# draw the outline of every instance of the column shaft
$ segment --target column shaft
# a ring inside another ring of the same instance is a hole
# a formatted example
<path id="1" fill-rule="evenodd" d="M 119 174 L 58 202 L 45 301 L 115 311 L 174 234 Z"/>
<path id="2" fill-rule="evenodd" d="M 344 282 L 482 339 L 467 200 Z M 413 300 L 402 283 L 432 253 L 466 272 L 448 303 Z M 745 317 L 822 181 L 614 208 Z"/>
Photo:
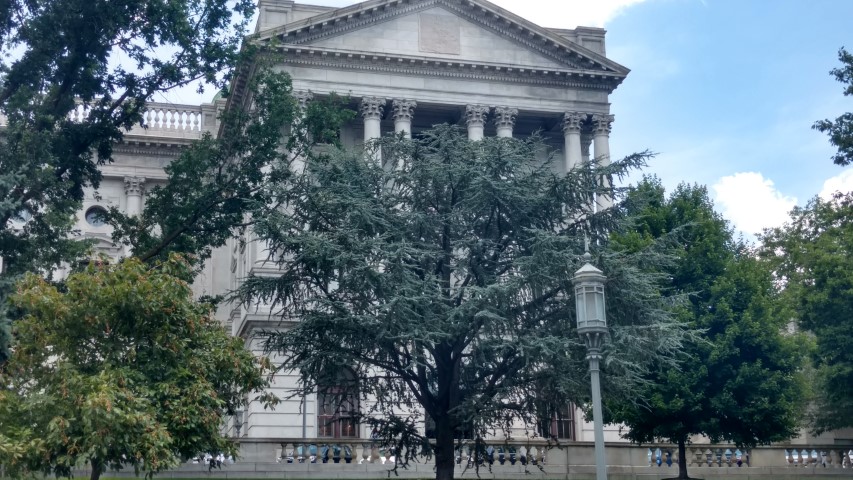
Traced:
<path id="1" fill-rule="evenodd" d="M 360 106 L 360 112 L 363 118 L 364 134 L 364 141 L 368 150 L 371 150 L 371 154 L 376 161 L 381 162 L 381 150 L 378 146 L 372 147 L 369 145 L 371 141 L 381 137 L 381 119 L 384 113 L 385 99 L 374 97 L 363 97 Z"/>
<path id="2" fill-rule="evenodd" d="M 585 114 L 570 112 L 564 115 L 563 123 L 565 171 L 567 173 L 579 165 L 583 160 L 581 142 L 581 123 L 587 118 Z"/>
<path id="3" fill-rule="evenodd" d="M 142 196 L 144 192 L 145 177 L 125 177 L 124 180 L 125 186 L 125 190 L 127 197 L 127 201 L 126 210 L 129 215 L 139 215 L 142 211 Z"/>
<path id="4" fill-rule="evenodd" d="M 484 136 L 484 125 L 490 109 L 488 106 L 482 105 L 466 105 L 466 121 L 468 129 L 468 134 L 469 140 L 476 141 L 482 140 Z"/>
<path id="5" fill-rule="evenodd" d="M 611 129 L 611 124 L 614 119 L 613 115 L 593 115 L 592 119 L 593 123 L 593 142 L 595 161 L 601 166 L 609 166 L 611 162 L 609 147 L 609 136 Z M 610 207 L 614 204 L 612 197 L 608 195 L 599 195 L 597 198 L 597 209 L 602 210 Z M 609 176 L 602 176 L 601 181 L 601 185 L 606 189 L 610 189 L 612 180 Z"/>
<path id="6" fill-rule="evenodd" d="M 399 133 L 402 132 L 406 138 L 411 138 L 411 127 L 414 110 L 417 106 L 416 102 L 412 100 L 401 99 L 396 99 L 392 101 L 392 111 L 395 127 L 395 133 Z"/>

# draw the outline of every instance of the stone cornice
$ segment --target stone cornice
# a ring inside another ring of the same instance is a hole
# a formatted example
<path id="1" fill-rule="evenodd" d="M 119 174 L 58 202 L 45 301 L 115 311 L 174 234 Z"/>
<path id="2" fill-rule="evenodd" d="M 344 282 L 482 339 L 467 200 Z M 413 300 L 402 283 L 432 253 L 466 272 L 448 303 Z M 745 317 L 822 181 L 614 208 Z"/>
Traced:
<path id="1" fill-rule="evenodd" d="M 282 45 L 278 47 L 284 55 L 279 60 L 284 64 L 298 65 L 319 68 L 333 68 L 343 70 L 361 70 L 429 77 L 446 77 L 468 79 L 478 81 L 495 81 L 539 85 L 614 90 L 626 77 L 617 73 L 587 70 L 534 68 L 514 65 L 454 60 L 439 58 L 335 49 L 294 45 Z"/>
<path id="2" fill-rule="evenodd" d="M 604 73 L 623 78 L 629 73 L 628 69 L 584 47 L 483 0 L 372 0 L 312 17 L 259 33 L 253 40 L 265 44 L 275 37 L 283 44 L 306 45 L 316 40 L 341 34 L 385 21 L 397 16 L 413 13 L 439 5 L 452 11 L 469 21 L 488 29 L 526 48 L 563 64 L 570 69 Z"/>

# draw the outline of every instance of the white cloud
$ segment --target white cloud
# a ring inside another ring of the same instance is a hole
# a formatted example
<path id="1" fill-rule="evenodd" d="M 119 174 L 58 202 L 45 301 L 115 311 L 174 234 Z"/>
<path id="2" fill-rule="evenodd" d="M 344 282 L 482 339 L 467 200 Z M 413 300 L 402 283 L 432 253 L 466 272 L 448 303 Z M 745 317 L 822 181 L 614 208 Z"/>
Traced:
<path id="1" fill-rule="evenodd" d="M 821 198 L 826 199 L 830 198 L 832 194 L 839 191 L 845 193 L 853 191 L 853 168 L 850 168 L 835 176 L 828 179 L 824 182 L 823 187 L 819 195 Z"/>
<path id="2" fill-rule="evenodd" d="M 757 172 L 740 172 L 729 176 L 722 177 L 712 188 L 716 196 L 716 204 L 722 211 L 723 216 L 731 222 L 735 228 L 750 236 L 760 232 L 765 228 L 782 225 L 788 218 L 788 212 L 798 203 L 796 198 L 785 195 L 776 189 L 772 180 L 764 178 L 762 174 Z"/>

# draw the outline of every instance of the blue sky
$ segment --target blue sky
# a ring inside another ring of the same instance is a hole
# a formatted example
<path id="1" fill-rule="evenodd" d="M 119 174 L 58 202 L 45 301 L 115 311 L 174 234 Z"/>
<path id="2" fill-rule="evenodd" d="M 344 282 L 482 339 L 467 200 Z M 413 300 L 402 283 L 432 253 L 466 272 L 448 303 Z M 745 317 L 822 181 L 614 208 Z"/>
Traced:
<path id="1" fill-rule="evenodd" d="M 683 181 L 708 185 L 719 210 L 747 235 L 784 220 L 788 209 L 822 192 L 828 179 L 845 180 L 846 189 L 853 188 L 853 169 L 835 166 L 829 158 L 834 151 L 824 135 L 809 128 L 815 121 L 853 110 L 853 100 L 842 95 L 842 87 L 827 72 L 838 64 L 837 49 L 844 45 L 853 48 L 849 19 L 853 17 L 853 2 L 841 0 L 783 0 L 765 1 L 705 0 L 648 0 L 628 6 L 604 24 L 608 31 L 608 56 L 632 69 L 632 73 L 612 96 L 612 111 L 616 115 L 611 142 L 615 156 L 647 148 L 659 153 L 648 170 L 660 176 L 669 188 Z"/>
<path id="2" fill-rule="evenodd" d="M 853 49 L 853 30 L 849 29 L 853 11 L 852 0 L 491 0 L 496 4 L 545 27 L 572 28 L 580 24 L 607 28 L 607 56 L 633 70 L 610 99 L 616 119 L 611 138 L 611 151 L 615 157 L 646 149 L 659 153 L 645 172 L 657 174 L 669 190 L 681 182 L 707 185 L 719 211 L 739 230 L 750 236 L 765 227 L 781 224 L 787 217 L 787 210 L 826 190 L 828 181 L 835 188 L 853 189 L 853 167 L 841 168 L 831 163 L 832 148 L 824 135 L 809 128 L 817 119 L 834 118 L 845 111 L 853 111 L 853 98 L 843 97 L 842 88 L 827 72 L 837 65 L 837 50 L 844 44 Z M 303 3 L 343 7 L 357 2 L 349 0 L 307 0 Z"/>

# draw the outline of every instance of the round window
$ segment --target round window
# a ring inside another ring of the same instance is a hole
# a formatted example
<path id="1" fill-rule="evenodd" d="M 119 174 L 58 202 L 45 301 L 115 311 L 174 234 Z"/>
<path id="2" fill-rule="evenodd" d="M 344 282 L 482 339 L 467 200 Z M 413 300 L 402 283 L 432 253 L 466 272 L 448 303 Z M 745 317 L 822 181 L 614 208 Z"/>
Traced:
<path id="1" fill-rule="evenodd" d="M 85 218 L 86 222 L 95 227 L 99 227 L 105 225 L 107 216 L 107 212 L 103 207 L 95 206 L 88 209 L 85 214 Z"/>

